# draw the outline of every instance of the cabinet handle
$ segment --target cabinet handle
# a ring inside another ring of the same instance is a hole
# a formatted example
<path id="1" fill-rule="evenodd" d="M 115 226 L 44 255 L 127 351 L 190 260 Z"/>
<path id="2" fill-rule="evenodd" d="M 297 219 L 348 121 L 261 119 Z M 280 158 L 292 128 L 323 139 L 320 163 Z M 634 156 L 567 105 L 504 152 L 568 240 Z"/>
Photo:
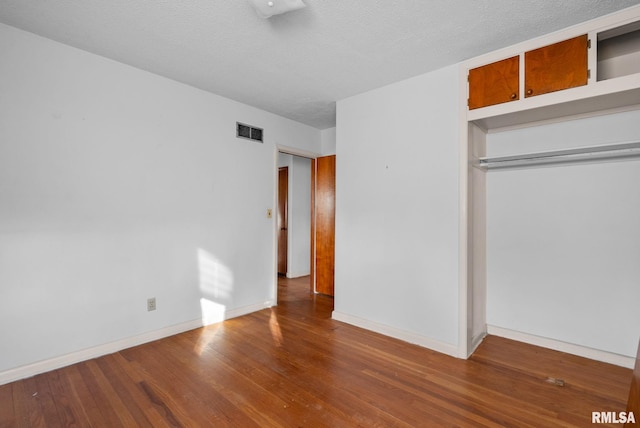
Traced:
<path id="1" fill-rule="evenodd" d="M 517 94 L 516 93 L 512 93 L 510 97 L 513 101 L 514 100 L 517 98 Z"/>
<path id="2" fill-rule="evenodd" d="M 526 95 L 531 95 L 533 94 L 533 90 L 532 89 L 528 89 L 526 93 L 528 94 Z"/>

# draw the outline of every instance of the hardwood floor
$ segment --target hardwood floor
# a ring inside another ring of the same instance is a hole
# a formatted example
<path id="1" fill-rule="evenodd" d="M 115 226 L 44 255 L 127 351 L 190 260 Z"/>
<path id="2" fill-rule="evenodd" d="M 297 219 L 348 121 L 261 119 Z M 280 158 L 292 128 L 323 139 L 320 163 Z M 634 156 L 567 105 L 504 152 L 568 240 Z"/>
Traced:
<path id="1" fill-rule="evenodd" d="M 16 382 L 0 387 L 0 427 L 156 427 L 171 426 L 194 427 L 299 427 L 321 427 L 512 426 L 516 427 L 591 426 L 591 411 L 625 411 L 631 376 L 630 370 L 495 337 L 488 337 L 469 361 L 463 361 L 332 320 L 333 298 L 309 293 L 308 278 L 292 280 L 280 279 L 279 306 L 208 327 L 198 329 Z M 547 378 L 564 380 L 563 387 Z"/>

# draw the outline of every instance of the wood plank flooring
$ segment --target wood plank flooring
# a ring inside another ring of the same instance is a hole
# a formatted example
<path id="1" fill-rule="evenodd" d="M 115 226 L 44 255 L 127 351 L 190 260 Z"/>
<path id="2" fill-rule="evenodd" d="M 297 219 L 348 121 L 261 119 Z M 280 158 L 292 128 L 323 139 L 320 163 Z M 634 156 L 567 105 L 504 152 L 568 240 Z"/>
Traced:
<path id="1" fill-rule="evenodd" d="M 631 376 L 630 370 L 495 337 L 488 337 L 469 361 L 463 361 L 331 320 L 332 298 L 309 293 L 308 278 L 279 281 L 279 306 L 74 365 L 0 387 L 0 427 L 355 427 L 407 427 L 430 426 L 493 427 L 505 426 L 520 427 L 591 426 L 591 411 L 625 411 Z M 564 380 L 564 386 L 549 382 L 548 378 Z"/>

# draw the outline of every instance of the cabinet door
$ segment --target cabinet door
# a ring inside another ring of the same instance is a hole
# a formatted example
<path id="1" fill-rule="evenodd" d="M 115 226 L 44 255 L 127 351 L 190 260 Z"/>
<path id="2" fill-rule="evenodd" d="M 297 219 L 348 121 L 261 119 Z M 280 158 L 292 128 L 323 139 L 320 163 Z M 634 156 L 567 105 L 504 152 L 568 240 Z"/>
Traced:
<path id="1" fill-rule="evenodd" d="M 586 85 L 588 76 L 587 54 L 588 48 L 588 38 L 586 34 L 575 38 L 537 49 L 525 53 L 525 97 L 529 97 L 580 86 Z"/>
<path id="2" fill-rule="evenodd" d="M 510 58 L 473 69 L 469 70 L 469 109 L 474 109 L 515 100 L 519 99 L 519 56 Z"/>

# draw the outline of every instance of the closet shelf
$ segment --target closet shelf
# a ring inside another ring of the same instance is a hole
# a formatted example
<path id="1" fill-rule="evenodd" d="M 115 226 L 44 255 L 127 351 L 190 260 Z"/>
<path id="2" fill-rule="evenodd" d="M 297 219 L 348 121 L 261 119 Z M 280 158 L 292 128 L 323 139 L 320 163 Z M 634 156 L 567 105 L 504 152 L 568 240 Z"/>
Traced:
<path id="1" fill-rule="evenodd" d="M 640 141 L 593 146 L 551 151 L 519 154 L 517 155 L 497 157 L 481 157 L 474 166 L 485 170 L 505 168 L 512 168 L 536 165 L 583 162 L 601 160 L 609 160 L 636 157 L 640 157 Z"/>

